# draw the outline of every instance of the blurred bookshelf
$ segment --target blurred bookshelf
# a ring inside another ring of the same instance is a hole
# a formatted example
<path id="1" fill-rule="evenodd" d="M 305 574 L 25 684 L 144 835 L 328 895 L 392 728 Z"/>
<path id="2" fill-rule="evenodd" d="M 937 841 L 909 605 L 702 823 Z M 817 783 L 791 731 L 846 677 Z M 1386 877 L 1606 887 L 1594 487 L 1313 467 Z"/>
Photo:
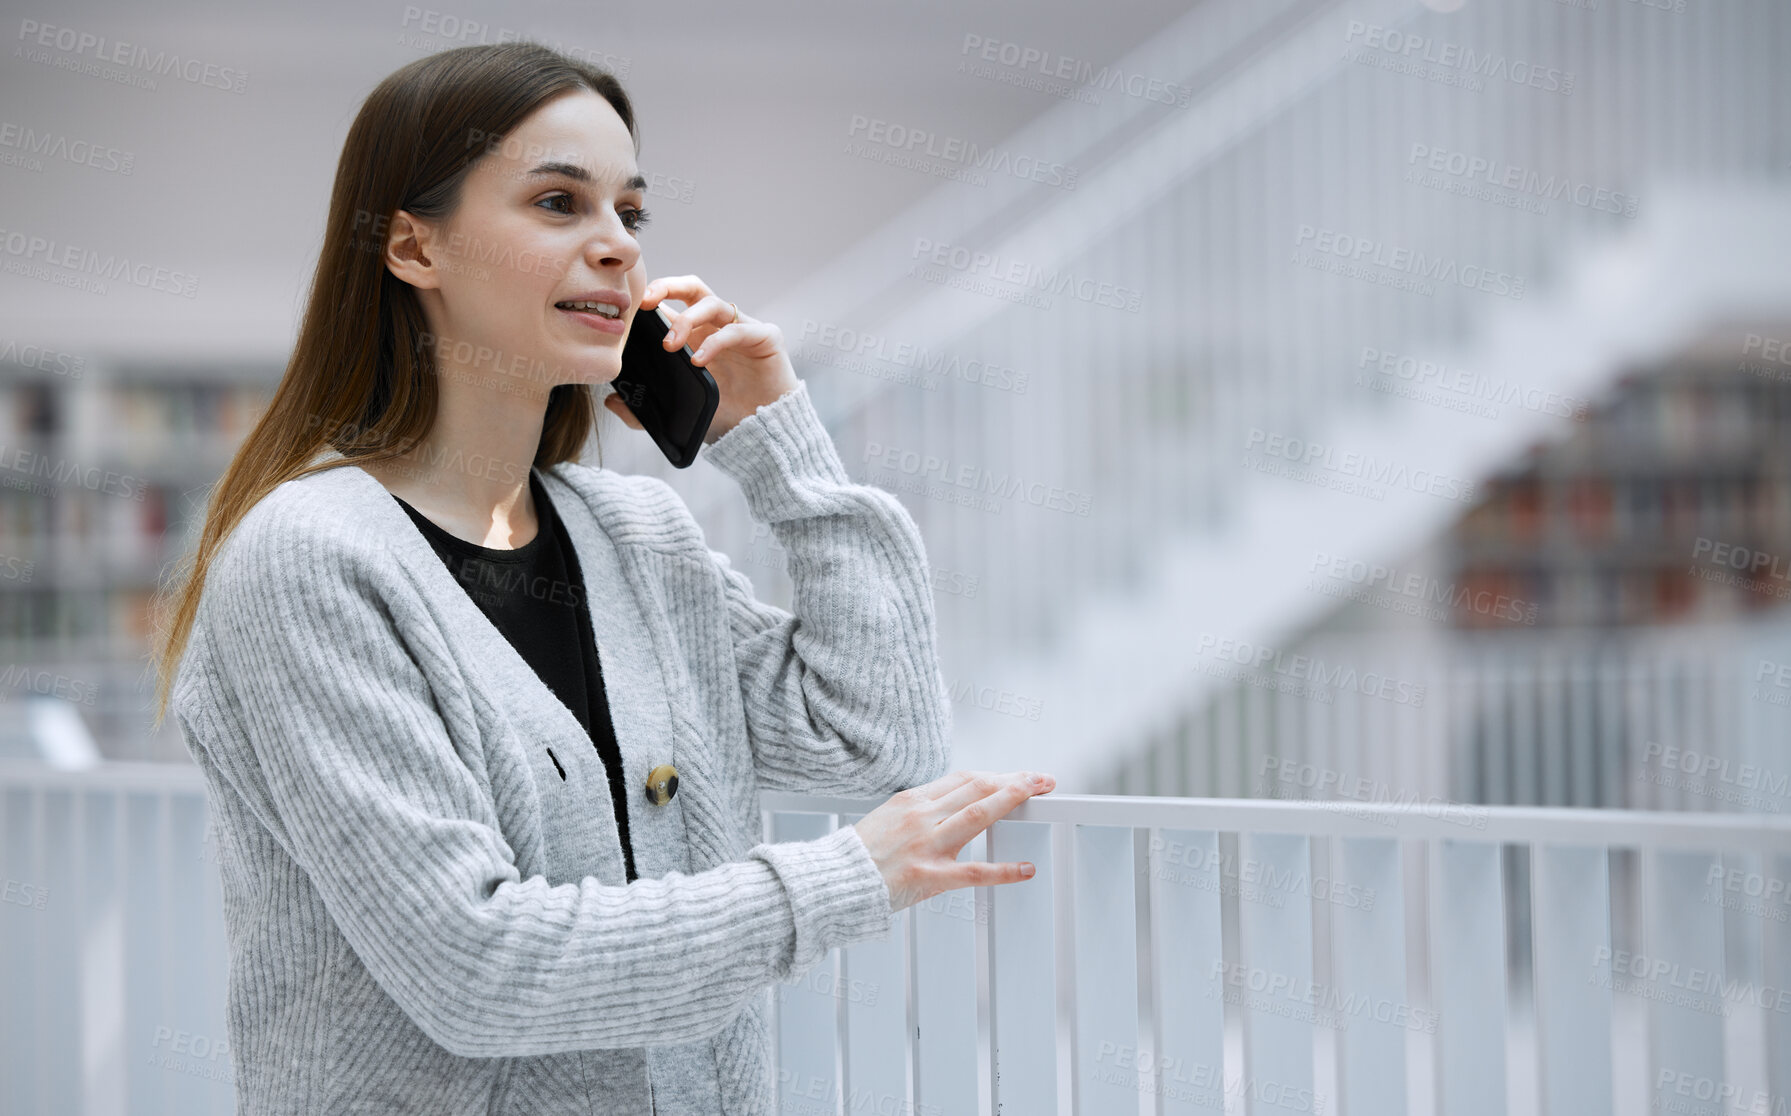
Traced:
<path id="1" fill-rule="evenodd" d="M 73 704 L 99 755 L 108 760 L 185 761 L 188 757 L 172 720 L 151 737 L 154 673 L 149 659 L 150 603 L 158 580 L 196 539 L 208 491 L 271 397 L 281 369 L 262 364 L 158 365 L 27 352 L 26 359 L 0 362 L 0 673 L 0 756 L 36 756 L 26 710 L 44 694 Z"/>
<path id="2" fill-rule="evenodd" d="M 1458 600 L 1452 612 L 1456 628 L 1607 628 L 1746 619 L 1780 606 L 1791 594 L 1791 365 L 1745 355 L 1746 337 L 1791 338 L 1791 325 L 1730 333 L 1675 358 L 1624 372 L 1565 440 L 1537 447 L 1485 481 L 1485 498 L 1452 528 L 1445 547 L 1455 586 L 1535 604 L 1533 622 L 1520 618 L 1522 610 L 1475 609 Z"/>

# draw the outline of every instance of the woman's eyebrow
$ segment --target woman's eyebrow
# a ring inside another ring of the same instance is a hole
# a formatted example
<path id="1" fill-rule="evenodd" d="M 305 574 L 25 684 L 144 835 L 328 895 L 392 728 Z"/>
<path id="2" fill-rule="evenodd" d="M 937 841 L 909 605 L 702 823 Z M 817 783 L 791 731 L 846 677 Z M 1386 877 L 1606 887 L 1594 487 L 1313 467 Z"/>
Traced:
<path id="1" fill-rule="evenodd" d="M 592 174 L 582 166 L 564 162 L 544 162 L 528 172 L 525 177 L 531 178 L 557 175 L 568 177 L 580 182 L 589 183 L 594 180 Z M 641 174 L 636 173 L 624 183 L 623 189 L 645 189 L 647 181 Z"/>

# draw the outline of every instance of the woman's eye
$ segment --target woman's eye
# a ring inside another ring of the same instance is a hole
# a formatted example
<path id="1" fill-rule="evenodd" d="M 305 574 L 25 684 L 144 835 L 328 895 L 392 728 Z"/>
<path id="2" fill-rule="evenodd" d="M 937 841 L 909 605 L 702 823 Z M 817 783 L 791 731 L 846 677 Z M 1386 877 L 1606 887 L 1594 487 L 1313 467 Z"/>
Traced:
<path id="1" fill-rule="evenodd" d="M 648 224 L 652 215 L 645 209 L 631 207 L 620 212 L 625 226 L 630 232 L 637 232 Z M 573 212 L 566 208 L 555 208 L 555 204 L 563 201 L 569 204 L 575 200 L 572 194 L 565 193 L 557 193 L 536 203 L 537 205 L 552 208 L 554 212 L 569 215 Z"/>

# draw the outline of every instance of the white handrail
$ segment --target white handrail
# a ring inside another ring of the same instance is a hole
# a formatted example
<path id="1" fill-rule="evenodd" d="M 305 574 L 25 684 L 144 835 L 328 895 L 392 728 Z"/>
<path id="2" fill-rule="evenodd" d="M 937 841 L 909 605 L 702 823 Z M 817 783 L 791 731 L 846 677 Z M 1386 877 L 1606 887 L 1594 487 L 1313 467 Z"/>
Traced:
<path id="1" fill-rule="evenodd" d="M 1025 802 L 1003 817 L 1003 821 L 1147 828 L 1174 828 L 1319 837 L 1398 837 L 1410 839 L 1470 839 L 1484 842 L 1590 844 L 1642 849 L 1698 849 L 1791 854 L 1791 817 L 1754 815 L 1518 807 L 1491 807 L 1460 803 L 1425 804 L 1353 800 L 1307 801 L 1052 794 Z M 766 812 L 863 815 L 884 800 L 811 795 L 779 791 L 760 795 Z"/>

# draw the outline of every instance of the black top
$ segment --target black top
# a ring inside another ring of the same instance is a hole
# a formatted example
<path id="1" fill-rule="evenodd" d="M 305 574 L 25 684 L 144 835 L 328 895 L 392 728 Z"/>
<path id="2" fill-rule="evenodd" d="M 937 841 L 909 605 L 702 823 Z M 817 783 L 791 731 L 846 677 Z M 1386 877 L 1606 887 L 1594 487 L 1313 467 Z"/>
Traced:
<path id="1" fill-rule="evenodd" d="M 535 470 L 530 471 L 530 485 L 539 522 L 538 532 L 528 543 L 513 549 L 490 549 L 453 536 L 394 494 L 468 596 L 582 724 L 606 767 L 629 883 L 637 878 L 629 837 L 624 771 L 608 707 L 600 663 L 576 553 Z"/>

